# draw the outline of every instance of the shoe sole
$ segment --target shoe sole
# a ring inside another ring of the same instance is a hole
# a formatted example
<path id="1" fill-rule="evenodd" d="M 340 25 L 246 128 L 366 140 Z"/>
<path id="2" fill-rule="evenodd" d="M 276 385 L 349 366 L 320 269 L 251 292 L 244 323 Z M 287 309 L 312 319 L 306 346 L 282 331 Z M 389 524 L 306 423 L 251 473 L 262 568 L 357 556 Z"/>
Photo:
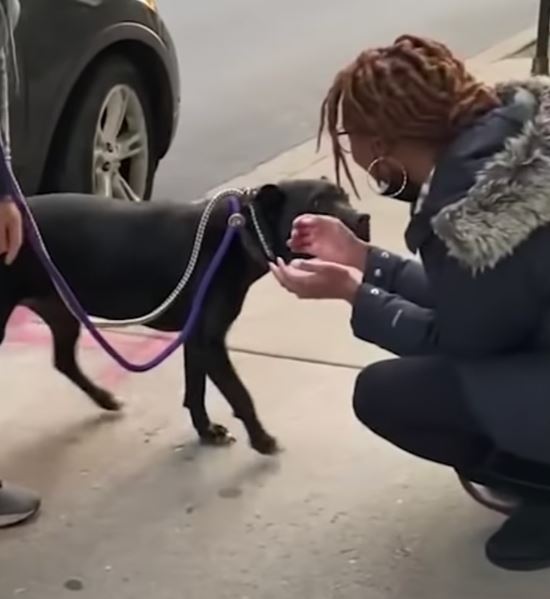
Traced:
<path id="1" fill-rule="evenodd" d="M 540 560 L 500 560 L 487 555 L 489 562 L 495 566 L 508 571 L 523 572 L 529 572 L 538 571 L 550 568 L 550 559 Z"/>
<path id="2" fill-rule="evenodd" d="M 17 514 L 4 515 L 0 515 L 0 529 L 8 528 L 13 527 L 19 524 L 22 524 L 30 520 L 37 515 L 40 509 L 40 506 L 37 506 L 36 508 L 25 513 Z"/>

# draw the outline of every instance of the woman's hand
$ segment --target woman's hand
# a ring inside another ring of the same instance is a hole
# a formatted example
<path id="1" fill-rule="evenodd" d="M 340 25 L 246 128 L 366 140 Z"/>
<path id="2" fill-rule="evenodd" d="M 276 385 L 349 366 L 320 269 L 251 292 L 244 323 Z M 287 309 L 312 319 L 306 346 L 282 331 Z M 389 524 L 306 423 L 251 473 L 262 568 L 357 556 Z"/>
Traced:
<path id="1" fill-rule="evenodd" d="M 287 243 L 289 248 L 295 253 L 311 255 L 321 260 L 355 268 L 364 271 L 368 249 L 368 245 L 356 237 L 352 231 L 336 218 L 328 216 L 307 214 L 299 217 L 294 220 L 290 238 Z"/>
<path id="2" fill-rule="evenodd" d="M 21 247 L 23 238 L 22 223 L 22 217 L 17 207 L 10 197 L 5 197 L 0 200 L 0 255 L 5 255 L 5 264 L 10 265 L 13 263 L 17 256 Z"/>
<path id="3" fill-rule="evenodd" d="M 342 299 L 353 303 L 362 280 L 362 274 L 359 270 L 334 263 L 316 259 L 308 260 L 295 260 L 287 265 L 282 259 L 278 258 L 277 263 L 270 266 L 272 272 L 280 284 L 288 291 L 300 298 L 317 299 Z"/>

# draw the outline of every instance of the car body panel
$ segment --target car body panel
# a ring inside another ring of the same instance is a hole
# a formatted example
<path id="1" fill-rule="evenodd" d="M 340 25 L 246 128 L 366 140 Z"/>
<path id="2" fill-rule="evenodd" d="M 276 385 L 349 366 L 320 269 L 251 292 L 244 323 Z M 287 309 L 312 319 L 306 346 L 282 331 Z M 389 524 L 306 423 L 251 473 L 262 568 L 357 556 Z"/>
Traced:
<path id="1" fill-rule="evenodd" d="M 168 83 L 166 93 L 170 98 L 171 119 L 168 138 L 159 150 L 160 157 L 165 153 L 174 135 L 179 115 L 179 75 L 176 55 L 173 43 L 162 19 L 140 0 L 37 0 L 21 0 L 22 7 L 21 16 L 16 33 L 16 40 L 20 78 L 18 88 L 12 90 L 12 136 L 14 167 L 25 191 L 30 194 L 39 191 L 55 132 L 62 126 L 63 112 L 71 98 L 71 94 L 95 60 L 111 50 L 125 48 L 132 53 L 135 44 L 150 52 L 159 76 Z"/>

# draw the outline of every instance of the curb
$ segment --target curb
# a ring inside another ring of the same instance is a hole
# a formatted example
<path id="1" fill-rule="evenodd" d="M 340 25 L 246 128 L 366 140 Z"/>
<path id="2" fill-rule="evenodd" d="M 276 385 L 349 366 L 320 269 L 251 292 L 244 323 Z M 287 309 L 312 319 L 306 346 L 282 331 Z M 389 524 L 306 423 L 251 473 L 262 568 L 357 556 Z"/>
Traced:
<path id="1" fill-rule="evenodd" d="M 322 148 L 320 152 L 316 152 L 316 139 L 309 139 L 303 143 L 293 147 L 274 157 L 261 163 L 249 172 L 240 175 L 218 186 L 209 192 L 211 194 L 228 187 L 239 187 L 248 185 L 252 182 L 267 181 L 275 182 L 282 179 L 292 178 L 328 157 L 328 152 Z M 536 40 L 536 26 L 534 25 L 507 38 L 466 60 L 476 75 L 484 72 L 484 66 L 508 59 L 521 52 Z M 526 59 L 517 59 L 522 61 Z"/>
<path id="2" fill-rule="evenodd" d="M 215 193 L 225 188 L 232 187 L 240 187 L 261 181 L 270 182 L 274 183 L 283 179 L 287 179 L 295 177 L 305 170 L 324 160 L 327 155 L 323 150 L 317 152 L 317 143 L 316 139 L 311 139 L 296 146 L 292 147 L 280 154 L 268 160 L 261 163 L 253 169 L 234 178 L 218 186 L 209 192 L 210 194 Z"/>
<path id="3" fill-rule="evenodd" d="M 470 62 L 478 63 L 491 63 L 510 58 L 523 51 L 533 43 L 537 37 L 537 30 L 536 26 L 532 26 L 501 41 L 482 52 L 469 59 Z"/>

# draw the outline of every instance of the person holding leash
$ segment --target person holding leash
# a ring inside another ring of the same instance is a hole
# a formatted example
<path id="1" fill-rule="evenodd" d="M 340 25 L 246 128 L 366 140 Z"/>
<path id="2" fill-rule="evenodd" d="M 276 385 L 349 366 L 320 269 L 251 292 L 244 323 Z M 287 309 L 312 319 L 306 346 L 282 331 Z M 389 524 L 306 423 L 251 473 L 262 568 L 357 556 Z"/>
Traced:
<path id="1" fill-rule="evenodd" d="M 355 188 L 347 156 L 364 169 L 381 194 L 409 203 L 411 214 L 405 237 L 409 250 L 421 256 L 410 260 L 359 240 L 339 222 L 328 217 L 308 215 L 295 220 L 289 244 L 293 251 L 313 258 L 284 264 L 280 259 L 271 269 L 282 286 L 301 298 L 337 298 L 350 303 L 353 334 L 398 356 L 369 365 L 357 377 L 353 400 L 354 413 L 366 427 L 410 454 L 453 468 L 473 497 L 507 515 L 507 520 L 486 544 L 486 555 L 493 564 L 510 570 L 533 570 L 550 566 L 550 86 L 544 80 L 534 79 L 488 86 L 476 80 L 444 44 L 405 34 L 389 46 L 364 51 L 337 76 L 323 104 L 320 135 L 326 126 L 331 139 L 338 181 L 342 168 Z"/>
<path id="2" fill-rule="evenodd" d="M 9 60 L 16 68 L 13 36 L 13 32 L 19 16 L 20 10 L 19 0 L 0 0 L 0 113 L 1 141 L 8 157 L 10 146 L 9 117 Z M 14 192 L 11 173 L 11 165 L 0 161 L 0 254 L 7 266 L 11 265 L 16 258 L 21 247 L 23 235 L 22 216 L 12 200 Z M 11 485 L 7 484 L 0 480 L 0 528 L 12 526 L 26 521 L 37 513 L 40 507 L 40 499 L 30 491 Z"/>

